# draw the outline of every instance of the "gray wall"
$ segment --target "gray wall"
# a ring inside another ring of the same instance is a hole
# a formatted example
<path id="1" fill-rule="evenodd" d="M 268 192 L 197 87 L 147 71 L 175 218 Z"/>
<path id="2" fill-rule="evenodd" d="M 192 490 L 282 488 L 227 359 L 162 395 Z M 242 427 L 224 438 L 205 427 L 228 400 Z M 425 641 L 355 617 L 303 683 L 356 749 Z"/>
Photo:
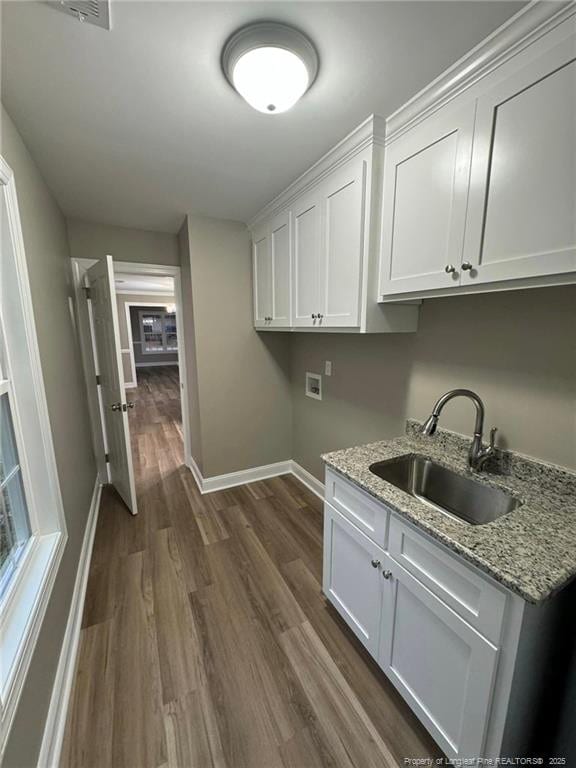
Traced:
<path id="1" fill-rule="evenodd" d="M 189 216 L 187 237 L 190 257 L 197 381 L 203 476 L 207 477 L 285 460 L 291 458 L 291 429 L 292 421 L 289 379 L 289 339 L 281 334 L 256 334 L 252 325 L 251 255 L 249 235 L 244 224 L 237 222 Z"/>
<path id="2" fill-rule="evenodd" d="M 87 401 L 78 345 L 73 328 L 70 305 L 72 294 L 70 262 L 65 220 L 7 113 L 2 109 L 2 154 L 14 172 L 19 205 L 41 362 L 60 483 L 69 537 L 5 752 L 3 768 L 33 766 L 40 746 L 55 673 L 68 614 L 85 527 L 97 471 L 92 451 Z"/>
<path id="3" fill-rule="evenodd" d="M 67 222 L 71 256 L 75 258 L 100 259 L 109 254 L 117 261 L 125 261 L 169 265 L 179 265 L 178 243 L 176 235 L 139 229 L 134 229 L 83 221 L 78 219 L 70 218 Z"/>
<path id="4" fill-rule="evenodd" d="M 194 316 L 194 308 L 192 288 L 192 271 L 189 232 L 189 220 L 187 216 L 178 234 L 178 242 L 181 276 L 181 288 L 183 325 L 185 329 L 184 350 L 186 366 L 186 381 L 188 400 L 187 408 L 188 412 L 190 447 L 191 456 L 202 473 L 203 469 L 202 441 L 199 394 L 198 385 L 198 366 L 196 346 L 196 332 Z M 185 457 L 187 462 L 189 457 Z"/>
<path id="5" fill-rule="evenodd" d="M 293 458 L 318 477 L 322 478 L 321 452 L 401 434 L 406 417 L 425 419 L 437 397 L 451 388 L 466 387 L 477 391 L 487 406 L 487 426 L 499 426 L 499 445 L 576 469 L 576 286 L 562 287 L 427 300 L 422 305 L 419 329 L 417 334 L 356 336 L 292 333 Z M 471 435 L 474 410 L 469 402 L 453 402 L 447 406 L 440 421 L 444 427 Z M 333 361 L 333 377 L 323 377 L 324 399 L 320 402 L 304 396 L 305 371 L 323 373 L 325 360 Z"/>

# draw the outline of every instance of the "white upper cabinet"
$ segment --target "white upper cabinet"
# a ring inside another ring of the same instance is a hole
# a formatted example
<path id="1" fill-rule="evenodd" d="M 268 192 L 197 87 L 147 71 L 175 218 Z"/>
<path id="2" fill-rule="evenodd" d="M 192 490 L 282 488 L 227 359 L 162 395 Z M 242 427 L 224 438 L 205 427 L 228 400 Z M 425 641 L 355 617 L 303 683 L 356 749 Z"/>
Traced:
<path id="1" fill-rule="evenodd" d="M 384 178 L 383 237 L 380 294 L 387 294 L 450 287 L 459 282 L 460 266 L 464 238 L 475 109 L 474 101 L 442 112 L 435 118 L 426 121 L 391 144 L 386 153 Z"/>
<path id="2" fill-rule="evenodd" d="M 252 246 L 253 254 L 253 276 L 254 322 L 256 328 L 290 327 L 290 274 L 291 270 L 290 223 L 290 214 L 286 212 L 278 215 L 272 220 L 254 230 Z"/>
<path id="3" fill-rule="evenodd" d="M 362 124 L 260 212 L 250 224 L 253 242 L 255 325 L 259 330 L 288 328 L 301 331 L 362 333 L 369 332 L 408 332 L 417 329 L 418 306 L 405 304 L 387 307 L 378 304 L 377 283 L 381 219 L 380 206 L 383 165 L 384 120 L 373 116 Z M 276 268 L 275 222 L 278 216 L 288 217 L 289 228 L 280 227 L 283 269 Z M 272 263 L 268 268 L 261 264 L 267 252 Z M 290 302 L 291 311 L 285 312 L 285 299 Z M 285 258 L 286 247 L 290 255 L 287 270 Z M 266 283 L 271 286 L 266 294 Z"/>
<path id="4" fill-rule="evenodd" d="M 463 275 L 463 283 L 477 283 L 544 276 L 576 271 L 576 37 L 571 37 L 490 88 L 479 98 L 467 234 L 464 258 L 473 267 Z"/>
<path id="5" fill-rule="evenodd" d="M 271 316 L 272 310 L 270 246 L 268 230 L 264 226 L 253 233 L 253 284 L 254 306 L 254 322 L 256 326 L 262 326 L 269 322 L 268 318 Z"/>
<path id="6" fill-rule="evenodd" d="M 383 302 L 454 294 L 576 282 L 576 6 L 539 3 L 530 5 L 387 120 L 379 296 Z"/>
<path id="7" fill-rule="evenodd" d="M 363 252 L 365 183 L 366 179 L 366 161 L 360 158 L 332 174 L 321 186 L 323 233 L 320 264 L 322 309 L 320 321 L 323 326 L 360 326 L 360 296 Z"/>
<path id="8" fill-rule="evenodd" d="M 272 310 L 270 324 L 274 327 L 290 327 L 291 275 L 291 247 L 290 216 L 289 212 L 282 212 L 271 221 L 270 230 L 271 292 Z"/>
<path id="9" fill-rule="evenodd" d="M 323 300 L 321 293 L 321 203 L 319 194 L 313 194 L 302 197 L 293 208 L 294 276 L 293 307 L 293 323 L 295 327 L 309 327 L 316 324 Z"/>

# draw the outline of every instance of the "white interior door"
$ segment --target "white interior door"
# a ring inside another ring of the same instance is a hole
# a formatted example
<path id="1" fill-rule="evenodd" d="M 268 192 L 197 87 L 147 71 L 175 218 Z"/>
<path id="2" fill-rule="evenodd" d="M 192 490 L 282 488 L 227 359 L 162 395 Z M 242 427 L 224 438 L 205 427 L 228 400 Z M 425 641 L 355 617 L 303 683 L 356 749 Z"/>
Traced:
<path id="1" fill-rule="evenodd" d="M 107 256 L 87 271 L 87 277 L 90 289 L 94 330 L 94 338 L 99 364 L 100 383 L 106 432 L 108 443 L 110 480 L 132 513 L 137 514 L 136 497 L 128 421 L 127 407 L 119 339 L 119 328 L 115 292 L 112 256 Z"/>

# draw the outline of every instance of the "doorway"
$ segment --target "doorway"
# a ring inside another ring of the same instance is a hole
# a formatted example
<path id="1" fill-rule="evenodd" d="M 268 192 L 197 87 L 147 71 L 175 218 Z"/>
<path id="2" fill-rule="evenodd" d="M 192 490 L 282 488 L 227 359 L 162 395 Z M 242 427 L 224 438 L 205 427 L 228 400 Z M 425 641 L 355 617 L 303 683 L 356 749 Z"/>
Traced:
<path id="1" fill-rule="evenodd" d="M 109 362 L 108 357 L 116 355 L 122 392 L 121 405 L 125 414 L 127 451 L 135 486 L 133 503 L 125 502 L 134 514 L 138 507 L 136 500 L 151 492 L 166 475 L 184 465 L 189 451 L 189 441 L 186 402 L 186 376 L 180 280 L 180 269 L 176 267 L 109 261 L 112 270 L 110 312 L 115 329 L 113 342 L 104 349 L 98 349 L 94 333 L 92 299 L 86 290 L 96 261 L 73 259 L 73 268 L 76 286 L 77 320 L 87 385 L 94 440 L 101 481 L 116 484 L 112 470 L 115 457 L 111 455 L 106 423 L 110 426 L 110 418 L 102 398 L 102 377 L 100 372 Z"/>

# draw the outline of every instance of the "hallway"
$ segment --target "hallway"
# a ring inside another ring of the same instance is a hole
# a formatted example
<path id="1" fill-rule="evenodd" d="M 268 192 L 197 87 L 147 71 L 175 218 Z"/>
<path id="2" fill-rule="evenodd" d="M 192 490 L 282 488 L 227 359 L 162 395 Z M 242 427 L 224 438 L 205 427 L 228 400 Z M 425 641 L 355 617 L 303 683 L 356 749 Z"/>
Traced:
<path id="1" fill-rule="evenodd" d="M 62 768 L 209 768 L 216 765 L 231 768 L 302 768 L 335 767 L 390 768 L 408 757 L 438 756 L 438 749 L 383 674 L 329 606 L 321 592 L 322 550 L 322 503 L 290 475 L 201 496 L 182 458 L 177 369 L 143 371 L 138 389 L 128 391 L 136 406 L 130 414 L 140 514 L 132 518 L 110 485 L 104 489 L 89 576 L 77 664 L 61 762 Z"/>
<path id="2" fill-rule="evenodd" d="M 136 489 L 139 502 L 145 502 L 145 496 L 161 482 L 163 476 L 181 466 L 184 462 L 182 423 L 178 365 L 171 366 L 143 367 L 137 369 L 138 387 L 126 390 L 127 400 L 134 402 L 134 408 L 129 411 L 129 421 Z"/>

